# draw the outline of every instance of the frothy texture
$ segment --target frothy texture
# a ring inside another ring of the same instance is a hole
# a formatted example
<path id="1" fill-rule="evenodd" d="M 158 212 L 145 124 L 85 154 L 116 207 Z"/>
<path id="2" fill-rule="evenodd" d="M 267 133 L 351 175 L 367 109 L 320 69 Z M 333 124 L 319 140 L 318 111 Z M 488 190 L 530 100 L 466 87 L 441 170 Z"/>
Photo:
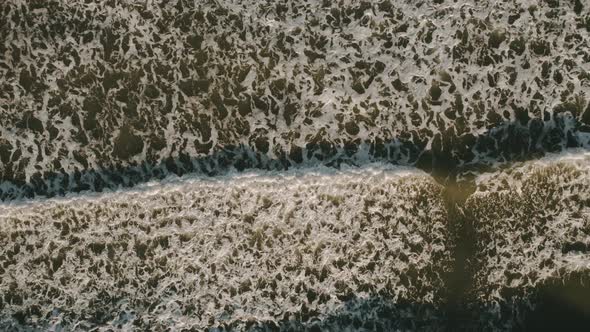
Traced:
<path id="1" fill-rule="evenodd" d="M 434 295 L 442 288 L 442 275 L 448 268 L 450 253 L 447 246 L 446 213 L 440 195 L 441 187 L 421 173 L 370 168 L 364 170 L 267 176 L 263 174 L 204 181 L 196 180 L 151 187 L 138 191 L 111 193 L 88 199 L 83 196 L 10 205 L 0 208 L 0 223 L 2 275 L 0 292 L 6 295 L 0 326 L 7 328 L 23 317 L 25 323 L 44 328 L 80 329 L 101 328 L 191 328 L 199 330 L 220 328 L 243 329 L 254 326 L 290 325 L 304 327 L 344 328 L 367 323 L 387 329 L 417 326 L 434 327 L 441 316 L 434 313 L 441 303 Z"/>
<path id="2" fill-rule="evenodd" d="M 374 159 L 408 165 L 443 174 L 459 167 L 490 165 L 589 144 L 590 110 L 587 93 L 590 88 L 590 67 L 588 6 L 569 2 L 456 2 L 441 4 L 436 1 L 361 2 L 293 1 L 284 5 L 256 1 L 174 2 L 138 4 L 127 1 L 57 1 L 31 2 L 12 0 L 1 3 L 0 46 L 0 121 L 1 199 L 8 199 L 128 186 L 176 173 L 198 172 L 215 175 L 232 168 L 284 169 L 298 164 L 362 164 Z"/>

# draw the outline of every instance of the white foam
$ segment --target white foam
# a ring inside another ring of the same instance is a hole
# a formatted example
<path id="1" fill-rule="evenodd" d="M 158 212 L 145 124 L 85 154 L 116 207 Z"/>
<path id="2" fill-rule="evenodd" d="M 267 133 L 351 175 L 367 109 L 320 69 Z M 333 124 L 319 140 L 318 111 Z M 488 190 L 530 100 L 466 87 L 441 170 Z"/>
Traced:
<path id="1" fill-rule="evenodd" d="M 0 282 L 0 293 L 14 286 L 26 301 L 23 305 L 11 305 L 8 310 L 39 304 L 44 314 L 59 307 L 60 315 L 71 315 L 84 324 L 90 324 L 85 317 L 98 310 L 124 316 L 140 316 L 151 324 L 175 327 L 189 326 L 200 329 L 251 320 L 280 321 L 284 313 L 301 311 L 302 306 L 317 312 L 318 318 L 325 318 L 342 309 L 346 302 L 338 298 L 352 293 L 359 302 L 384 293 L 392 301 L 411 298 L 412 302 L 433 304 L 434 291 L 442 286 L 441 276 L 437 274 L 451 258 L 446 243 L 446 215 L 440 195 L 441 188 L 425 174 L 414 169 L 377 164 L 359 168 L 349 167 L 340 171 L 328 168 L 298 169 L 282 173 L 253 171 L 212 178 L 186 176 L 103 194 L 87 193 L 60 198 L 3 204 L 0 208 L 0 236 L 8 241 L 0 250 L 0 257 L 14 257 L 16 262 L 5 265 L 5 277 Z M 33 289 L 57 287 L 59 294 L 50 297 Z M 105 305 L 102 301 L 111 297 L 125 302 Z M 56 325 L 67 329 L 70 325 L 64 321 Z M 315 300 L 308 300 L 308 290 L 314 294 Z M 195 313 L 186 314 L 192 304 Z M 401 282 L 405 275 L 410 283 Z"/>

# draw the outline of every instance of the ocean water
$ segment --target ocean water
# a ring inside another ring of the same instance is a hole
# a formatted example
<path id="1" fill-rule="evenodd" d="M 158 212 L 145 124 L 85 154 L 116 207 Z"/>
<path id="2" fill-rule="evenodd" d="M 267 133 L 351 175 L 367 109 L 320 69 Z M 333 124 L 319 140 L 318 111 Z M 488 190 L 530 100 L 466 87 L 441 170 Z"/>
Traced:
<path id="1" fill-rule="evenodd" d="M 152 185 L 140 190 L 122 191 L 107 194 L 34 201 L 2 207 L 1 229 L 6 245 L 2 250 L 4 276 L 0 290 L 9 296 L 8 309 L 14 314 L 35 311 L 40 328 L 85 329 L 103 325 L 102 329 L 131 326 L 141 329 L 174 327 L 200 330 L 222 326 L 243 329 L 249 321 L 284 324 L 303 315 L 311 318 L 302 325 L 309 326 L 346 308 L 354 316 L 355 306 L 369 306 L 371 318 L 360 308 L 356 318 L 363 323 L 378 323 L 387 329 L 414 324 L 433 324 L 442 317 L 428 315 L 439 301 L 434 295 L 442 286 L 442 274 L 448 267 L 451 256 L 447 243 L 446 213 L 440 194 L 442 188 L 422 172 L 374 167 L 346 171 L 312 170 L 303 174 L 290 173 L 270 175 L 254 173 L 211 180 L 184 180 L 163 185 Z M 395 304 L 406 301 L 412 304 L 398 309 Z M 410 315 L 421 317 L 415 323 Z M 343 321 L 334 326 L 347 327 Z"/>
<path id="2" fill-rule="evenodd" d="M 0 330 L 298 331 L 449 330 L 582 330 L 589 324 L 590 223 L 590 5 L 579 0 L 471 1 L 436 0 L 406 1 L 249 1 L 7 0 L 0 2 Z"/>
<path id="3" fill-rule="evenodd" d="M 588 299 L 589 255 L 590 229 L 590 155 L 587 151 L 573 151 L 513 166 L 501 172 L 482 175 L 476 180 L 477 189 L 466 201 L 465 210 L 476 234 L 475 253 L 472 260 L 477 269 L 474 279 L 474 296 L 490 306 L 497 325 L 522 325 L 529 330 L 570 328 L 582 330 L 586 324 L 590 310 Z M 530 313 L 531 308 L 537 311 Z"/>

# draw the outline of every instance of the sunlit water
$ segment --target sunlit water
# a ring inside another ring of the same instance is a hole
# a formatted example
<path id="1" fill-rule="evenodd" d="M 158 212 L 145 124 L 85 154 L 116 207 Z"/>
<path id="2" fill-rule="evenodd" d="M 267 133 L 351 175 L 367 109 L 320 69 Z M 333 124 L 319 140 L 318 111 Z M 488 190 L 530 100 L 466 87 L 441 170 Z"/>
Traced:
<path id="1" fill-rule="evenodd" d="M 454 330 L 572 329 L 589 324 L 590 167 L 590 6 L 580 1 L 299 1 L 277 2 L 251 1 L 37 1 L 11 0 L 0 1 L 0 329 L 6 330 L 289 330 Z"/>

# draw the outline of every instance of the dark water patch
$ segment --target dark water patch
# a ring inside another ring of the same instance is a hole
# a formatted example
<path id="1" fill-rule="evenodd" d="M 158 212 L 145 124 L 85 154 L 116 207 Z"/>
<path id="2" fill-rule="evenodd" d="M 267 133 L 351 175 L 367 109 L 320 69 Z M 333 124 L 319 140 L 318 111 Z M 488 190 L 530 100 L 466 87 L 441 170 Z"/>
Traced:
<path id="1" fill-rule="evenodd" d="M 195 173 L 211 176 L 224 174 L 231 170 L 242 171 L 248 169 L 273 170 L 286 170 L 293 167 L 311 167 L 320 165 L 338 168 L 342 165 L 358 166 L 372 162 L 382 162 L 419 168 L 433 175 L 441 184 L 454 183 L 465 174 L 480 173 L 508 167 L 514 162 L 536 159 L 548 153 L 562 151 L 572 147 L 590 147 L 590 143 L 578 129 L 581 125 L 573 118 L 561 113 L 548 123 L 538 122 L 533 118 L 526 127 L 519 122 L 501 122 L 487 131 L 477 136 L 467 133 L 459 135 L 460 129 L 454 128 L 435 135 L 430 149 L 426 149 L 426 143 L 417 132 L 411 132 L 390 140 L 374 139 L 366 141 L 348 138 L 336 144 L 318 135 L 312 138 L 303 146 L 292 145 L 289 151 L 278 149 L 270 150 L 269 141 L 262 134 L 250 144 L 228 145 L 204 155 L 192 155 L 181 152 L 175 157 L 159 158 L 149 157 L 136 161 L 131 158 L 147 150 L 146 143 L 128 126 L 122 127 L 114 141 L 113 151 L 107 159 L 115 160 L 95 163 L 84 151 L 75 151 L 74 157 L 83 167 L 71 173 L 66 172 L 55 163 L 57 170 L 36 172 L 27 180 L 19 162 L 20 154 L 5 141 L 0 141 L 1 157 L 10 160 L 0 166 L 1 183 L 0 200 L 7 201 L 22 198 L 63 196 L 68 193 L 88 191 L 99 192 L 120 187 L 129 187 L 149 181 L 161 179 L 169 175 L 181 175 Z M 359 128 L 349 124 L 348 130 L 354 131 Z"/>
<path id="2" fill-rule="evenodd" d="M 457 183 L 455 179 L 449 179 L 444 188 L 443 197 L 447 209 L 451 248 L 450 249 L 453 254 L 453 263 L 450 270 L 445 275 L 444 299 L 445 303 L 444 307 L 446 323 L 445 330 L 450 331 L 466 330 L 470 327 L 476 327 L 479 315 L 471 309 L 470 305 L 476 303 L 475 292 L 474 277 L 478 268 L 475 258 L 477 249 L 476 240 L 476 234 L 472 218 L 468 211 L 464 211 L 464 204 L 467 199 L 475 190 L 474 185 L 467 181 Z"/>
<path id="3" fill-rule="evenodd" d="M 517 331 L 583 331 L 587 331 L 590 326 L 590 272 L 584 271 L 552 279 L 544 283 L 535 290 L 531 300 L 533 304 L 533 308 L 526 310 L 523 323 L 514 330 Z"/>

